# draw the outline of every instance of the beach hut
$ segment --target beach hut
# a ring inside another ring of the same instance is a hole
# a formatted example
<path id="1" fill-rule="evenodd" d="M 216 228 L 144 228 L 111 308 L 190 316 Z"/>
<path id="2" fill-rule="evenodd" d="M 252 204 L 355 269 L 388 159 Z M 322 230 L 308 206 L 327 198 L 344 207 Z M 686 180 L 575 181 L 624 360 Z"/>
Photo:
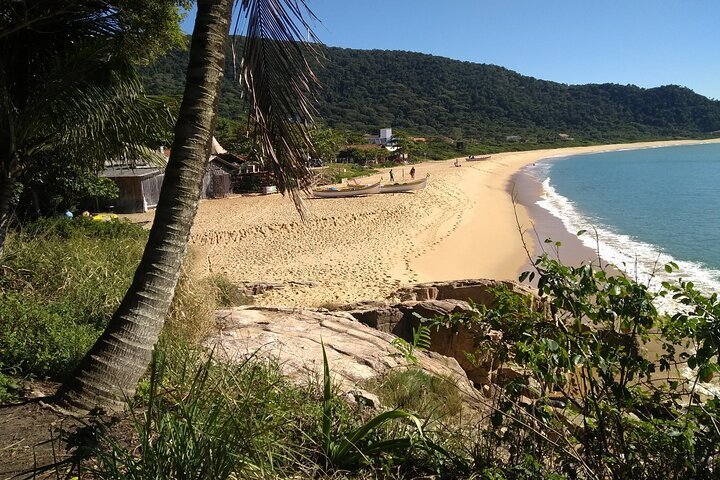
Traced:
<path id="1" fill-rule="evenodd" d="M 160 190 L 164 177 L 164 171 L 158 168 L 137 166 L 133 168 L 117 166 L 109 166 L 102 171 L 101 175 L 114 181 L 120 191 L 114 205 L 114 210 L 119 213 L 142 213 L 157 205 L 159 198 Z"/>
<path id="2" fill-rule="evenodd" d="M 201 194 L 201 198 L 224 198 L 233 192 L 234 177 L 240 172 L 240 164 L 236 162 L 227 160 L 218 156 L 212 156 L 209 161 L 208 167 L 204 176 Z"/>

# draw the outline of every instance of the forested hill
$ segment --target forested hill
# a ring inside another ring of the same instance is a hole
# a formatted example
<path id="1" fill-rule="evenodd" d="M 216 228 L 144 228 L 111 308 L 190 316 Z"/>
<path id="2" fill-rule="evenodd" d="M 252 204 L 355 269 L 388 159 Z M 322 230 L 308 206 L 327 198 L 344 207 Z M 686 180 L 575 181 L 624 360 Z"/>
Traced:
<path id="1" fill-rule="evenodd" d="M 369 133 L 388 126 L 419 135 L 441 135 L 455 138 L 487 140 L 503 138 L 507 135 L 541 138 L 551 138 L 562 132 L 581 140 L 604 141 L 681 136 L 697 136 L 720 129 L 720 102 L 710 100 L 678 85 L 648 89 L 612 84 L 568 85 L 531 78 L 498 66 L 465 62 L 411 52 L 326 48 L 323 68 L 317 70 L 323 87 L 320 92 L 320 112 L 326 124 L 331 127 Z M 188 52 L 175 51 L 144 70 L 145 83 L 150 94 L 181 95 Z M 238 86 L 229 80 L 224 83 L 219 114 L 231 118 L 242 118 L 243 106 Z"/>

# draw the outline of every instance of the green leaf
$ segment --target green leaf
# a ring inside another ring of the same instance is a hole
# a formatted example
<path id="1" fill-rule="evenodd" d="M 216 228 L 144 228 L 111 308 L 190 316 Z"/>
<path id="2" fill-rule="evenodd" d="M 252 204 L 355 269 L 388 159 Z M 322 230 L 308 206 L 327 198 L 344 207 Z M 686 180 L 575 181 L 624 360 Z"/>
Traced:
<path id="1" fill-rule="evenodd" d="M 332 419 L 332 403 L 331 382 L 329 370 L 329 365 L 324 344 L 321 340 L 321 344 L 323 356 L 323 367 L 324 377 L 323 402 L 322 406 L 323 412 L 322 430 L 323 438 L 323 446 L 326 456 L 328 455 L 331 448 L 331 439 L 330 434 Z"/>
<path id="2" fill-rule="evenodd" d="M 334 446 L 332 454 L 333 463 L 342 463 L 341 458 L 349 453 L 352 449 L 356 449 L 359 444 L 374 431 L 386 423 L 393 420 L 404 419 L 410 420 L 415 426 L 420 435 L 423 436 L 422 424 L 416 416 L 403 410 L 397 409 L 382 413 L 373 418 L 360 427 L 354 430 L 339 443 Z"/>

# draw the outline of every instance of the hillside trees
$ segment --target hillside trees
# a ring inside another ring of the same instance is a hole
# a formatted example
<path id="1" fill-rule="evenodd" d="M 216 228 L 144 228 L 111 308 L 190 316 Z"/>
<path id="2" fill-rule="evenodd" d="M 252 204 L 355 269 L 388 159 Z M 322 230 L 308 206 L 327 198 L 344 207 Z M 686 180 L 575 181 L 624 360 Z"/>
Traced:
<path id="1" fill-rule="evenodd" d="M 340 131 L 329 128 L 318 127 L 313 129 L 310 134 L 314 149 L 314 154 L 321 159 L 326 160 L 334 160 L 338 155 L 341 148 L 346 142 L 346 140 Z"/>
<path id="2" fill-rule="evenodd" d="M 170 117 L 162 103 L 145 97 L 133 65 L 142 60 L 148 61 L 182 41 L 177 23 L 179 5 L 185 5 L 184 0 L 165 0 L 118 2 L 107 0 L 36 0 L 23 2 L 4 2 L 0 4 L 0 155 L 0 258 L 11 214 L 11 206 L 19 188 L 18 178 L 41 161 L 73 161 L 86 166 L 101 165 L 104 160 L 120 155 L 139 156 L 149 154 L 144 145 L 167 132 Z M 146 16 L 148 9 L 155 14 L 164 14 L 163 22 Z"/>
<path id="3" fill-rule="evenodd" d="M 61 386 L 56 399 L 58 406 L 84 412 L 98 407 L 111 410 L 123 408 L 125 399 L 133 394 L 139 379 L 147 367 L 175 289 L 198 203 L 202 179 L 209 156 L 224 65 L 233 0 L 199 0 L 195 26 L 191 41 L 186 85 L 175 131 L 174 142 L 149 239 L 131 286 L 101 337 L 84 358 L 71 379 Z M 305 37 L 307 25 L 303 19 L 302 1 L 241 0 L 240 7 L 247 22 L 247 39 L 243 51 L 241 76 L 249 94 L 250 130 L 257 139 L 262 156 L 274 167 L 276 179 L 281 190 L 289 192 L 299 205 L 298 190 L 305 188 L 308 175 L 304 160 L 311 144 L 305 126 L 314 113 L 307 94 L 315 80 L 305 59 L 306 47 L 298 41 Z"/>
<path id="4" fill-rule="evenodd" d="M 325 48 L 323 67 L 317 71 L 323 87 L 319 94 L 319 112 L 328 127 L 370 133 L 387 126 L 419 136 L 447 136 L 456 139 L 503 142 L 506 135 L 520 135 L 526 138 L 538 138 L 540 143 L 548 143 L 545 139 L 556 138 L 558 133 L 567 133 L 581 141 L 603 142 L 699 135 L 720 129 L 720 103 L 698 95 L 686 88 L 672 85 L 649 89 L 617 84 L 566 85 L 527 77 L 498 66 L 463 62 L 413 52 Z M 144 71 L 144 81 L 151 93 L 170 93 L 177 90 L 177 65 L 183 53 L 175 51 Z M 221 115 L 237 119 L 243 112 L 237 87 L 226 79 L 221 100 Z"/>

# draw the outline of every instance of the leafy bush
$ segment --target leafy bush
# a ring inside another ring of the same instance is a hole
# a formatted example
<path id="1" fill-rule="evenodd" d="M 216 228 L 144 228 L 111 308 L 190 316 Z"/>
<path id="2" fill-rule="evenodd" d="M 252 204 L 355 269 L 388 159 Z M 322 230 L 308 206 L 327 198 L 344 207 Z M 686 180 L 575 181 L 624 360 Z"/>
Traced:
<path id="1" fill-rule="evenodd" d="M 125 221 L 100 222 L 80 217 L 73 219 L 43 219 L 25 226 L 8 237 L 0 274 L 0 363 L 15 374 L 62 379 L 74 368 L 103 330 L 126 292 L 142 254 L 147 238 L 147 230 Z M 168 329 L 173 331 L 173 337 L 191 342 L 202 338 L 210 328 L 215 307 L 214 287 L 194 282 L 182 274 L 168 317 Z"/>
<path id="2" fill-rule="evenodd" d="M 143 250 L 148 233 L 138 226 L 122 221 L 98 222 L 83 218 L 71 219 L 43 219 L 8 235 L 0 280 L 0 362 L 18 374 L 61 379 L 70 372 L 100 334 L 128 287 Z"/>
<path id="3" fill-rule="evenodd" d="M 491 349 L 498 363 L 515 363 L 524 374 L 508 381 L 494 398 L 487 428 L 480 436 L 485 447 L 474 463 L 485 469 L 506 466 L 503 478 L 560 478 L 693 478 L 716 478 L 720 461 L 720 401 L 699 393 L 700 386 L 718 367 L 718 330 L 720 307 L 716 293 L 705 297 L 686 281 L 653 294 L 647 286 L 591 266 L 569 267 L 544 255 L 536 261 L 539 293 L 552 306 L 546 314 L 529 302 L 503 289 L 496 292 L 497 303 L 483 313 L 483 320 L 504 334 L 499 344 L 488 341 L 481 348 Z M 672 295 L 688 308 L 670 318 L 659 315 L 652 303 L 656 295 Z M 524 465 L 522 473 L 513 473 L 518 465 Z"/>
<path id="4" fill-rule="evenodd" d="M 10 376 L 3 373 L 2 364 L 0 364 L 0 404 L 8 403 L 17 399 L 17 391 L 19 390 L 19 386 L 17 382 Z"/>
<path id="5" fill-rule="evenodd" d="M 0 291 L 14 291 L 21 294 L 31 302 L 34 298 L 39 304 L 59 302 L 72 309 L 66 312 L 77 322 L 103 327 L 129 286 L 135 269 L 139 262 L 148 233 L 140 227 L 123 221 L 99 222 L 80 217 L 76 219 L 45 219 L 29 225 L 8 238 L 3 263 L 6 274 L 0 280 Z"/>
<path id="6" fill-rule="evenodd" d="M 102 331 L 92 324 L 83 324 L 74 320 L 76 308 L 60 302 L 45 303 L 33 298 L 7 293 L 0 302 L 0 357 L 3 364 L 18 372 L 29 373 L 41 377 L 50 377 L 61 379 L 72 370 Z"/>

